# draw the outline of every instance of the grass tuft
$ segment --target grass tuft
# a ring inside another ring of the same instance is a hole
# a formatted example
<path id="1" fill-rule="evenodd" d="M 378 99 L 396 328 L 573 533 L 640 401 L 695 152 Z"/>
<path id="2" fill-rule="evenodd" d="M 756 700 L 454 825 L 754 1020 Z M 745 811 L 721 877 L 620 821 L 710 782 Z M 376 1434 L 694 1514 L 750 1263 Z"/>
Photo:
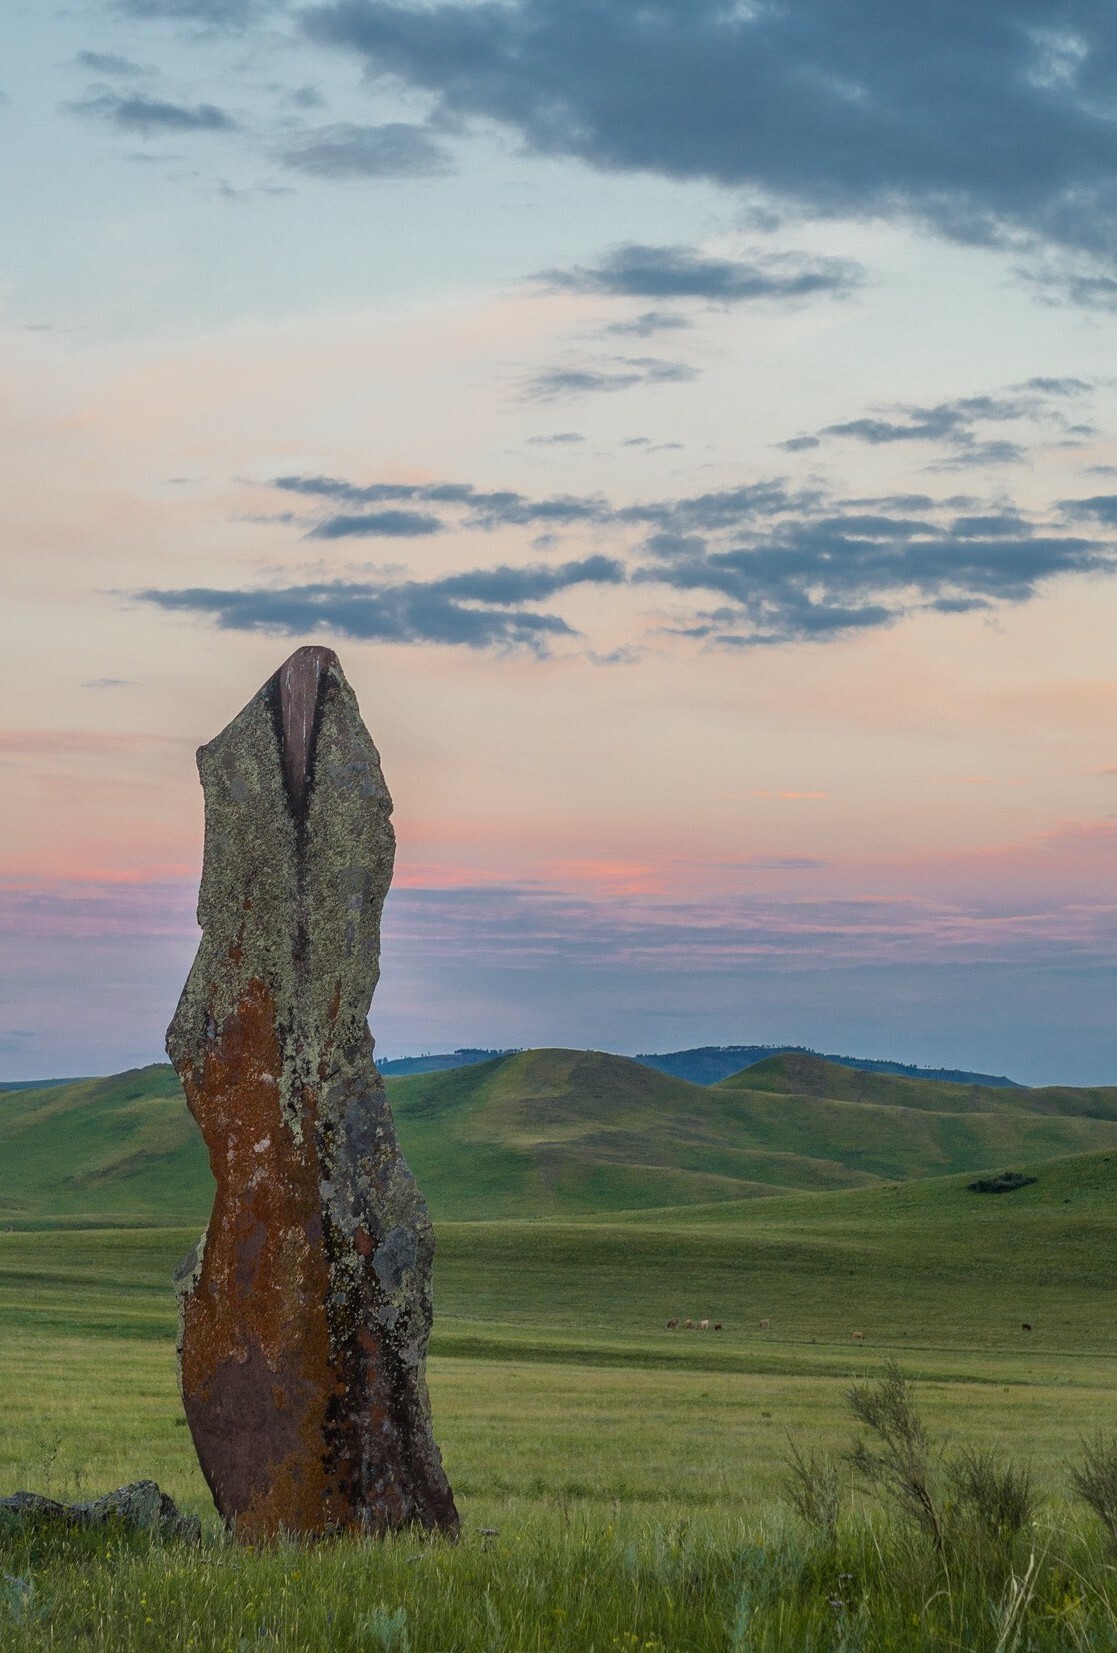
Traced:
<path id="1" fill-rule="evenodd" d="M 1070 1478 L 1073 1491 L 1088 1504 L 1104 1527 L 1111 1552 L 1117 1554 L 1117 1437 L 1100 1429 L 1082 1442 L 1079 1461 L 1072 1466 Z"/>

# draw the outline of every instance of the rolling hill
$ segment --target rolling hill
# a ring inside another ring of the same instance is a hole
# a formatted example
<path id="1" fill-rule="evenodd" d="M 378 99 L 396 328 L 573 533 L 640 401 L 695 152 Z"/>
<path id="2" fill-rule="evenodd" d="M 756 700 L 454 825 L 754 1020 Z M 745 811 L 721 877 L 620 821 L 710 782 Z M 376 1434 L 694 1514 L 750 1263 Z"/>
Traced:
<path id="1" fill-rule="evenodd" d="M 177 1077 L 170 1065 L 160 1064 L 110 1077 L 0 1094 L 0 1224 L 46 1218 L 64 1222 L 91 1221 L 167 1224 L 204 1221 L 212 1200 L 213 1185 L 204 1146 L 186 1107 Z"/>
<path id="2" fill-rule="evenodd" d="M 659 1054 L 638 1054 L 634 1059 L 645 1065 L 703 1085 L 713 1084 L 774 1056 L 783 1055 L 805 1056 L 832 1064 L 865 1071 L 899 1075 L 922 1080 L 937 1080 L 967 1084 L 976 1083 L 989 1086 L 1018 1088 L 1016 1082 L 1004 1077 L 960 1070 L 923 1068 L 903 1063 L 817 1052 L 800 1046 L 772 1045 L 751 1045 L 747 1046 L 709 1046 Z"/>
<path id="3" fill-rule="evenodd" d="M 720 1081 L 716 1089 L 753 1090 L 769 1093 L 951 1113 L 1030 1113 L 1117 1120 L 1117 1087 L 1048 1087 L 996 1086 L 980 1081 L 954 1082 L 860 1070 L 803 1052 L 772 1057 Z"/>
<path id="4" fill-rule="evenodd" d="M 711 1087 L 692 1084 L 621 1057 L 586 1051 L 538 1050 L 512 1053 L 466 1067 L 387 1080 L 404 1150 L 438 1219 L 569 1217 L 665 1207 L 707 1207 L 799 1192 L 820 1193 L 907 1179 L 989 1170 L 1061 1156 L 1117 1149 L 1117 1089 L 987 1087 L 857 1070 L 800 1054 L 774 1055 Z M 0 1094 L 0 1225 L 32 1222 L 201 1224 L 209 1209 L 212 1187 L 204 1148 L 183 1103 L 174 1070 L 162 1064 L 116 1077 Z"/>
<path id="5" fill-rule="evenodd" d="M 773 1055 L 789 1054 L 822 1058 L 826 1062 L 866 1071 L 895 1074 L 923 1080 L 936 1080 L 1015 1088 L 1015 1082 L 1007 1078 L 959 1070 L 927 1069 L 890 1061 L 818 1053 L 799 1046 L 751 1045 L 743 1046 L 709 1046 L 656 1054 L 638 1054 L 634 1059 L 645 1066 L 702 1085 L 711 1085 Z M 385 1078 L 448 1070 L 484 1062 L 492 1058 L 517 1053 L 509 1049 L 460 1048 L 451 1053 L 428 1053 L 421 1056 L 378 1060 L 379 1069 Z"/>

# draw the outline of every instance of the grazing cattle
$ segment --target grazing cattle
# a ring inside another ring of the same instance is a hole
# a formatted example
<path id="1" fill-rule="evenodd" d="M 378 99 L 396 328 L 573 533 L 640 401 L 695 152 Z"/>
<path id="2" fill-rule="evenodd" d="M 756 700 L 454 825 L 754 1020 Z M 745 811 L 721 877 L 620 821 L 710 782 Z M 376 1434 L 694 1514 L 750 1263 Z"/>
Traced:
<path id="1" fill-rule="evenodd" d="M 678 1328 L 679 1322 L 677 1318 L 672 1318 L 667 1320 L 666 1325 L 666 1330 L 674 1330 Z"/>
<path id="2" fill-rule="evenodd" d="M 722 1323 L 720 1322 L 715 1322 L 713 1328 L 714 1332 L 720 1332 L 723 1328 Z"/>
<path id="3" fill-rule="evenodd" d="M 771 1323 L 770 1318 L 764 1318 L 758 1321 L 758 1325 L 759 1329 L 768 1329 Z"/>
<path id="4" fill-rule="evenodd" d="M 1023 1322 L 1021 1328 L 1024 1332 L 1032 1332 L 1032 1327 L 1031 1323 Z"/>
<path id="5" fill-rule="evenodd" d="M 688 1317 L 684 1323 L 684 1329 L 694 1329 L 694 1323 L 692 1319 Z"/>
<path id="6" fill-rule="evenodd" d="M 698 1323 L 698 1329 L 709 1330 L 710 1326 L 710 1322 L 708 1318 L 703 1318 Z"/>
<path id="7" fill-rule="evenodd" d="M 864 1342 L 865 1338 L 865 1333 L 861 1330 L 857 1330 L 852 1333 L 854 1341 Z"/>

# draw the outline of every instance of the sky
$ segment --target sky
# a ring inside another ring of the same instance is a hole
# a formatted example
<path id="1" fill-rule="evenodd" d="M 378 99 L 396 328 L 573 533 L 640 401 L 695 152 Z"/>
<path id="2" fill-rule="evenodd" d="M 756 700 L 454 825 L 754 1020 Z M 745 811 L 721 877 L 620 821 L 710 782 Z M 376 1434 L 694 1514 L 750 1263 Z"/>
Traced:
<path id="1" fill-rule="evenodd" d="M 1010 1075 L 1023 1083 L 1117 1083 L 1117 668 L 1117 13 L 1099 0 L 489 0 L 68 0 L 8 0 L 0 81 L 0 559 L 0 1080 L 105 1073 L 155 1060 L 195 949 L 203 813 L 194 757 L 300 643 L 335 646 L 382 755 L 400 841 L 372 1025 L 381 1057 L 473 1046 L 567 1045 L 636 1053 L 708 1044 L 777 1043 Z"/>

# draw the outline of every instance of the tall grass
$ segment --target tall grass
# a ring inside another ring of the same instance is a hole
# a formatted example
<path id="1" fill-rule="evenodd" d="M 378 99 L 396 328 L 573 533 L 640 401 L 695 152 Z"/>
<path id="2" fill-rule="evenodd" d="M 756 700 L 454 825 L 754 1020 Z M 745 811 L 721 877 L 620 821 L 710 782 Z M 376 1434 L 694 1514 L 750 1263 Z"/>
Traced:
<path id="1" fill-rule="evenodd" d="M 110 1653 L 171 1649 L 202 1653 L 284 1650 L 294 1653 L 603 1653 L 807 1653 L 917 1653 L 948 1648 L 989 1653 L 1117 1648 L 1117 1580 L 1099 1536 L 1050 1511 L 1044 1521 L 995 1554 L 947 1541 L 938 1552 L 913 1523 L 878 1515 L 845 1520 L 832 1543 L 811 1539 L 772 1510 L 763 1521 L 716 1524 L 670 1521 L 618 1523 L 596 1507 L 510 1508 L 500 1533 L 468 1536 L 458 1545 L 406 1536 L 380 1542 L 351 1539 L 248 1551 L 212 1535 L 200 1548 L 166 1547 L 118 1535 L 31 1536 L 0 1531 L 0 1645 L 9 1653 L 78 1648 Z"/>

